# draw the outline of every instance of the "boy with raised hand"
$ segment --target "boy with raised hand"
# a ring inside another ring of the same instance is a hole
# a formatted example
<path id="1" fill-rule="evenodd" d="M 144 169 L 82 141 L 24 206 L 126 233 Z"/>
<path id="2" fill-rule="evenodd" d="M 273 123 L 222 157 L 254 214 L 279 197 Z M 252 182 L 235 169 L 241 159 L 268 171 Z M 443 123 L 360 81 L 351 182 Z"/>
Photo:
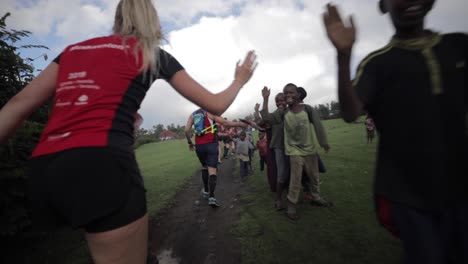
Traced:
<path id="1" fill-rule="evenodd" d="M 329 207 L 333 205 L 320 196 L 317 150 L 313 139 L 314 131 L 321 147 L 328 153 L 330 147 L 328 144 L 326 134 L 319 117 L 312 107 L 301 103 L 300 97 L 296 85 L 289 83 L 284 87 L 283 92 L 285 96 L 288 109 L 280 109 L 270 114 L 264 108 L 261 112 L 262 118 L 267 122 L 274 124 L 279 124 L 283 123 L 284 131 L 284 138 L 285 154 L 289 157 L 290 167 L 290 175 L 289 188 L 287 198 L 287 216 L 292 220 L 298 219 L 296 208 L 302 188 L 301 183 L 301 179 L 304 171 L 309 179 L 310 193 L 312 197 L 311 204 L 320 206 Z M 263 87 L 262 94 L 266 102 L 269 95 L 269 91 L 267 87 Z"/>
<path id="2" fill-rule="evenodd" d="M 273 153 L 274 153 L 275 161 L 277 181 L 276 188 L 276 194 L 274 206 L 276 210 L 280 211 L 286 209 L 282 200 L 283 194 L 286 190 L 289 180 L 290 169 L 289 168 L 289 160 L 285 153 L 284 144 L 284 128 L 282 122 L 272 123 L 267 120 L 263 120 L 266 124 L 270 126 L 272 131 L 271 136 L 270 144 L 269 146 Z M 280 111 L 287 107 L 287 106 L 284 94 L 282 92 L 275 95 L 275 102 L 277 109 L 273 113 Z M 265 113 L 269 113 L 269 109 L 268 105 L 269 101 L 270 91 L 266 86 L 262 90 L 263 104 L 262 111 L 265 115 Z M 258 109 L 256 105 L 256 113 Z"/>
<path id="3" fill-rule="evenodd" d="M 468 263 L 468 166 L 467 110 L 468 106 L 468 72 L 466 66 L 468 59 L 468 35 L 459 33 L 441 34 L 424 29 L 424 19 L 433 6 L 435 0 L 380 0 L 379 6 L 382 13 L 389 13 L 395 29 L 395 34 L 387 46 L 368 55 L 360 64 L 353 82 L 350 77 L 350 60 L 356 32 L 352 18 L 348 26 L 343 22 L 336 7 L 329 3 L 324 18 L 327 35 L 337 50 L 338 66 L 338 93 L 343 118 L 348 122 L 354 121 L 364 108 L 374 120 L 380 135 L 375 180 L 375 196 L 379 220 L 389 230 L 401 238 L 405 251 L 405 263 Z M 422 133 L 407 134 L 408 130 Z"/>

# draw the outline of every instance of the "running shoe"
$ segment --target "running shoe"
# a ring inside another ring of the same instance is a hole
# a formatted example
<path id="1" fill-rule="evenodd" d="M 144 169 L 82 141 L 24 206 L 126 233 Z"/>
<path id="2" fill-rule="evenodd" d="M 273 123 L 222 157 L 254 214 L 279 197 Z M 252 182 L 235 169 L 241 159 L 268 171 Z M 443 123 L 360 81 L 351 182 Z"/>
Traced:
<path id="1" fill-rule="evenodd" d="M 209 197 L 209 193 L 204 191 L 204 190 L 202 187 L 201 193 L 201 197 L 205 199 L 208 199 Z"/>
<path id="2" fill-rule="evenodd" d="M 313 205 L 321 207 L 333 207 L 333 203 L 325 200 L 326 199 L 324 199 L 320 197 L 320 198 L 310 201 L 310 204 Z"/>
<path id="3" fill-rule="evenodd" d="M 217 202 L 217 201 L 214 197 L 210 197 L 208 200 L 208 205 L 209 205 L 214 208 L 216 208 L 220 206 Z"/>

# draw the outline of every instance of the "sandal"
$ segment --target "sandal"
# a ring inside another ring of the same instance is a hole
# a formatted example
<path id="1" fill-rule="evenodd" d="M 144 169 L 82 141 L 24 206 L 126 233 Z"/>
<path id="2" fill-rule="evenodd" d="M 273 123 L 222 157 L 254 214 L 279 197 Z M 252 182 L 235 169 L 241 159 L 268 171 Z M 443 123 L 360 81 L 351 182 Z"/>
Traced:
<path id="1" fill-rule="evenodd" d="M 315 206 L 324 207 L 333 207 L 333 203 L 325 200 L 322 198 L 321 198 L 314 200 L 310 201 L 310 204 Z"/>
<path id="2" fill-rule="evenodd" d="M 285 208 L 282 202 L 280 201 L 276 201 L 274 205 L 274 206 L 277 211 L 281 211 L 285 209 Z"/>
<path id="3" fill-rule="evenodd" d="M 295 221 L 299 219 L 299 216 L 297 215 L 296 206 L 293 202 L 292 204 L 288 199 L 288 204 L 287 209 L 285 213 L 286 213 L 286 215 L 290 220 Z"/>
<path id="4" fill-rule="evenodd" d="M 285 213 L 288 218 L 289 219 L 293 221 L 295 221 L 299 219 L 299 215 L 298 217 L 297 213 L 285 212 Z"/>

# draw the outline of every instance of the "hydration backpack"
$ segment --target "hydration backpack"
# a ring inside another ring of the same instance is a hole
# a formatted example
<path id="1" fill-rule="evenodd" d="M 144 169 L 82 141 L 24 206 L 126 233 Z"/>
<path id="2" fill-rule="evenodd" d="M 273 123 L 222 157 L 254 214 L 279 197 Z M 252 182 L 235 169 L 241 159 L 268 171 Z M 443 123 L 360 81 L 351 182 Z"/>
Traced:
<path id="1" fill-rule="evenodd" d="M 209 120 L 211 125 L 207 127 L 205 125 L 205 119 L 207 115 L 206 111 L 202 109 L 199 109 L 194 112 L 193 113 L 193 123 L 195 135 L 200 137 L 204 135 L 208 132 L 210 132 L 214 134 L 217 130 L 217 126 L 210 121 L 212 120 Z"/>

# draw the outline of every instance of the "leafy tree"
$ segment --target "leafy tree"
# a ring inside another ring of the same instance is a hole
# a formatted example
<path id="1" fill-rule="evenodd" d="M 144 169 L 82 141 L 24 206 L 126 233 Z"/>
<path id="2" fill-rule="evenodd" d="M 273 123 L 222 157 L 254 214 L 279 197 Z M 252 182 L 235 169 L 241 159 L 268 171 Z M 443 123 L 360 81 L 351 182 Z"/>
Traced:
<path id="1" fill-rule="evenodd" d="M 339 118 L 341 117 L 340 108 L 339 102 L 335 101 L 331 101 L 330 106 L 330 113 L 332 118 Z"/>
<path id="2" fill-rule="evenodd" d="M 327 105 L 320 104 L 319 103 L 318 108 L 320 115 L 320 117 L 323 119 L 329 119 L 330 113 L 330 111 L 328 107 L 327 106 Z"/>
<path id="3" fill-rule="evenodd" d="M 165 127 L 164 129 L 164 125 L 160 124 L 159 124 L 155 126 L 153 126 L 154 133 L 153 131 L 155 137 L 158 138 L 159 138 L 159 134 L 163 131 L 164 131 Z"/>
<path id="4" fill-rule="evenodd" d="M 25 208 L 25 200 L 24 185 L 27 177 L 25 171 L 25 164 L 38 140 L 48 116 L 48 106 L 43 106 L 31 116 L 17 132 L 14 137 L 10 139 L 6 145 L 0 146 L 0 235 L 10 235 L 15 233 L 31 223 Z M 34 77 L 34 68 L 31 64 L 34 59 L 21 57 L 20 52 L 21 50 L 33 48 L 48 49 L 47 47 L 40 45 L 23 45 L 17 46 L 17 43 L 24 38 L 30 37 L 31 32 L 23 30 L 6 29 L 6 20 L 10 13 L 6 13 L 0 20 L 0 109 Z"/>

